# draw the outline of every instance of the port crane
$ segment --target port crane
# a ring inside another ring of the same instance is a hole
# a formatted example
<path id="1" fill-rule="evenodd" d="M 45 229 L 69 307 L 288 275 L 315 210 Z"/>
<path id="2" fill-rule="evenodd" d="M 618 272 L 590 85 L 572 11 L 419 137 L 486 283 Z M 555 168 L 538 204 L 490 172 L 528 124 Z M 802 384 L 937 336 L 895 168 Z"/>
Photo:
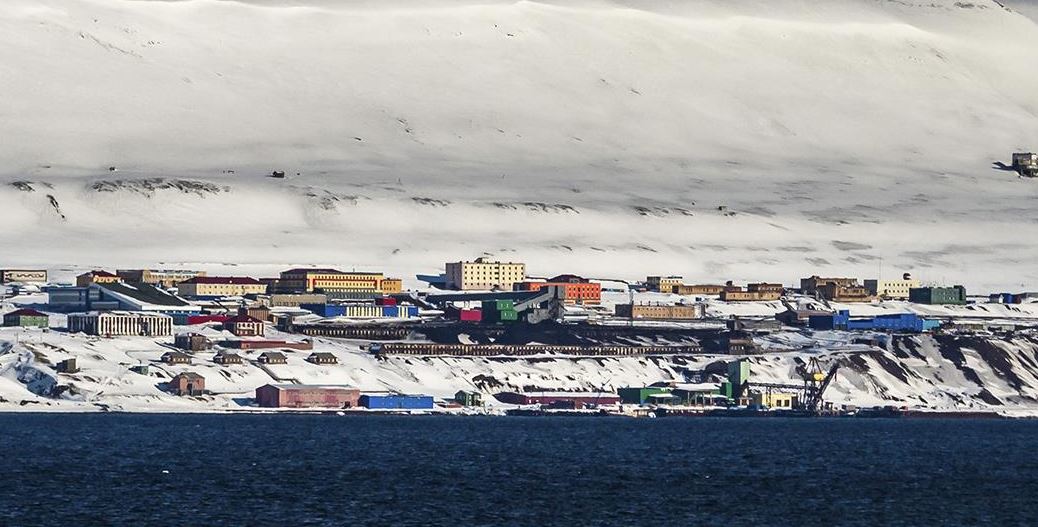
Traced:
<path id="1" fill-rule="evenodd" d="M 822 410 L 824 393 L 834 379 L 840 366 L 838 362 L 834 362 L 827 370 L 816 357 L 812 357 L 804 364 L 798 365 L 796 369 L 797 373 L 802 379 L 802 384 L 770 383 L 754 382 L 747 380 L 736 393 L 736 398 L 747 392 L 749 388 L 762 388 L 768 392 L 772 390 L 795 391 L 799 393 L 798 405 L 796 409 L 813 414 L 817 414 Z"/>

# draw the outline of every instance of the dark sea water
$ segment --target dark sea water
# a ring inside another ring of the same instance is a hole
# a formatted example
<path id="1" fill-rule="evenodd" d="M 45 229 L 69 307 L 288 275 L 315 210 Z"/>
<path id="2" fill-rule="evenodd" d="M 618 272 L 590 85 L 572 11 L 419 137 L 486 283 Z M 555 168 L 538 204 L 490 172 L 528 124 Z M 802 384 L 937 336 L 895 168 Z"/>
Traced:
<path id="1" fill-rule="evenodd" d="M 1038 525 L 1038 422 L 971 420 L 735 419 L 511 418 L 261 415 L 14 415 L 0 415 L 3 475 L 0 491 L 0 525 L 568 525 L 719 525 Z"/>

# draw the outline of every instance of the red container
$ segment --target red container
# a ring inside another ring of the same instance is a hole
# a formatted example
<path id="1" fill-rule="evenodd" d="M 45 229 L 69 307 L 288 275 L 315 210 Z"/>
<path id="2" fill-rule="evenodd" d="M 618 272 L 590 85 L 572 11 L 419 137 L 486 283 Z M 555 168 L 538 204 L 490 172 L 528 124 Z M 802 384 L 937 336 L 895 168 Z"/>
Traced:
<path id="1" fill-rule="evenodd" d="M 392 297 L 381 297 L 375 299 L 375 304 L 379 306 L 397 306 L 397 300 Z"/>
<path id="2" fill-rule="evenodd" d="M 459 320 L 462 321 L 473 322 L 477 322 L 481 321 L 482 317 L 481 310 L 477 309 L 462 309 L 459 313 Z"/>

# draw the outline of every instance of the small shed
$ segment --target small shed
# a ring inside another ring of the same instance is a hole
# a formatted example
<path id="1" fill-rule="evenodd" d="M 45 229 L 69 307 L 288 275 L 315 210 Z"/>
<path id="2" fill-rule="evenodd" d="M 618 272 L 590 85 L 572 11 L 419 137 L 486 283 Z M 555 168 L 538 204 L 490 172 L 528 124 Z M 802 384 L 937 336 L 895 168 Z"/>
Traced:
<path id="1" fill-rule="evenodd" d="M 257 361 L 262 364 L 287 364 L 287 357 L 284 353 L 278 352 L 265 352 L 260 354 Z"/>
<path id="2" fill-rule="evenodd" d="M 56 364 L 55 369 L 58 373 L 75 373 L 79 371 L 76 360 L 75 358 L 71 358 L 60 361 Z"/>
<path id="3" fill-rule="evenodd" d="M 337 364 L 338 362 L 337 357 L 331 353 L 325 352 L 315 352 L 307 357 L 306 361 L 315 364 Z"/>
<path id="4" fill-rule="evenodd" d="M 168 391 L 173 394 L 182 396 L 186 395 L 191 396 L 205 394 L 205 382 L 204 377 L 196 373 L 190 372 L 184 372 L 173 377 L 168 383 Z"/>
<path id="5" fill-rule="evenodd" d="M 185 353 L 173 351 L 164 353 L 161 357 L 161 362 L 172 365 L 177 364 L 191 364 L 191 356 Z"/>

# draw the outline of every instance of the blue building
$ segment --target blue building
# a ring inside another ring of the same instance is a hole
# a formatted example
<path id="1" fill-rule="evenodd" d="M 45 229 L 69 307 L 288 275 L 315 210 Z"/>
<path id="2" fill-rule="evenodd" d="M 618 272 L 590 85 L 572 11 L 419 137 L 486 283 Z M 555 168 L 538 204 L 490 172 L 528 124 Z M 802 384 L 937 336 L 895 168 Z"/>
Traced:
<path id="1" fill-rule="evenodd" d="M 825 330 L 866 330 L 889 331 L 924 332 L 934 330 L 940 325 L 939 321 L 924 319 L 913 313 L 907 313 L 880 315 L 875 317 L 867 317 L 851 318 L 848 310 L 842 310 L 836 313 L 827 315 L 812 315 L 809 319 L 809 328 Z"/>
<path id="2" fill-rule="evenodd" d="M 344 316 L 346 312 L 346 309 L 344 305 L 336 304 L 300 304 L 300 308 L 326 318 L 333 317 Z"/>
<path id="3" fill-rule="evenodd" d="M 433 409 L 433 396 L 423 395 L 393 394 L 383 394 L 373 395 L 365 394 L 360 397 L 359 402 L 360 406 L 371 409 L 384 409 L 388 410 L 405 409 L 410 410 Z"/>

